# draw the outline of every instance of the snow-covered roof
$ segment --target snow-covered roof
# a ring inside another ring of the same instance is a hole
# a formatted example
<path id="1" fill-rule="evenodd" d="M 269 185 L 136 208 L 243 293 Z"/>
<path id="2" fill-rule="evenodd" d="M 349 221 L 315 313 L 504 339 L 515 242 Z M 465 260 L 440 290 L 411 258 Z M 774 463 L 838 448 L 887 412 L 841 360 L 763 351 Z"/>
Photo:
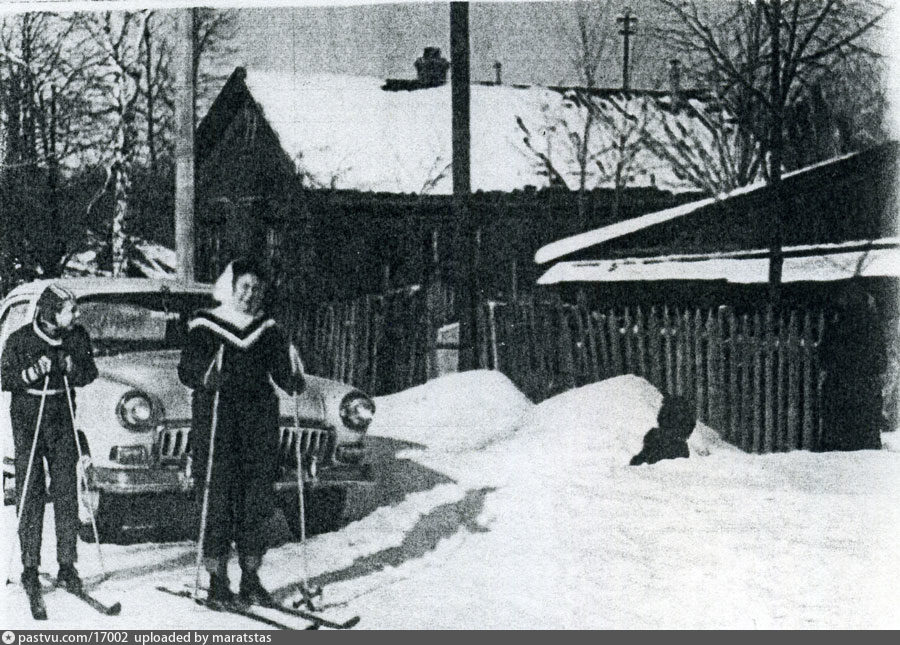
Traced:
<path id="1" fill-rule="evenodd" d="M 765 188 L 765 181 L 759 181 L 735 189 L 729 192 L 618 222 L 582 233 L 557 240 L 542 247 L 535 253 L 535 262 L 539 264 L 546 263 L 582 250 L 659 224 L 683 217 L 718 202 L 742 195 L 748 195 Z M 854 152 L 783 174 L 783 179 L 800 176 L 814 170 L 857 156 L 859 152 Z"/>
<path id="2" fill-rule="evenodd" d="M 295 76 L 289 73 L 249 69 L 243 80 L 280 141 L 281 147 L 313 185 L 360 191 L 423 194 L 451 194 L 451 85 L 407 91 L 385 91 L 383 78 L 331 75 Z M 542 189 L 555 180 L 577 190 L 579 184 L 578 146 L 571 135 L 582 132 L 588 111 L 583 105 L 584 92 L 543 86 L 471 85 L 471 182 L 473 191 L 511 191 L 531 186 Z M 668 96 L 658 93 L 595 91 L 590 99 L 595 105 L 586 188 L 611 187 L 617 154 L 611 147 L 613 135 L 625 134 L 633 140 L 650 133 L 658 139 L 674 132 L 690 141 L 700 155 L 706 154 L 705 148 L 714 146 L 707 119 L 697 118 L 708 106 L 696 98 L 688 98 L 685 109 L 671 110 Z M 700 187 L 634 140 L 628 144 L 640 148 L 627 165 L 628 187 L 653 186 L 674 192 L 697 191 Z"/>
<path id="3" fill-rule="evenodd" d="M 128 264 L 146 278 L 165 279 L 174 277 L 177 269 L 177 257 L 175 251 L 162 245 L 136 237 L 131 238 L 132 251 L 128 258 Z M 99 268 L 98 257 L 103 244 L 97 236 L 92 236 L 85 249 L 72 255 L 65 266 L 64 275 L 73 277 L 82 276 L 103 275 L 104 271 Z"/>
<path id="4" fill-rule="evenodd" d="M 713 280 L 744 284 L 765 283 L 768 279 L 769 260 L 765 249 L 727 253 L 661 256 L 608 260 L 558 262 L 539 278 L 538 285 L 549 285 L 570 282 L 615 282 L 683 280 Z M 886 238 L 880 240 L 806 246 L 785 247 L 782 282 L 821 282 L 841 280 L 855 277 L 900 277 L 900 238 Z"/>

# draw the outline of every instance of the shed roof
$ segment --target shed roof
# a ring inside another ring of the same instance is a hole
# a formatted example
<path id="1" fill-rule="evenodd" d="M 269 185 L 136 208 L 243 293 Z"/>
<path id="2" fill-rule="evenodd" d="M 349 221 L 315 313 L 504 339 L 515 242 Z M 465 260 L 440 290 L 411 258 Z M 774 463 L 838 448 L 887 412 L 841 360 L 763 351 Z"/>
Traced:
<path id="1" fill-rule="evenodd" d="M 618 222 L 558 240 L 541 247 L 535 254 L 535 262 L 541 264 L 549 262 L 600 244 L 702 211 L 717 204 L 743 197 L 752 197 L 763 193 L 767 187 L 765 181 L 759 181 L 735 189 L 729 192 Z M 841 162 L 859 157 L 861 152 L 854 152 L 783 174 L 782 180 L 789 180 L 811 174 L 818 170 L 835 167 Z"/>
<path id="2" fill-rule="evenodd" d="M 605 260 L 557 262 L 539 278 L 538 285 L 550 285 L 575 282 L 594 282 L 703 281 L 719 281 L 742 284 L 762 284 L 768 281 L 769 256 L 765 249 L 724 253 L 676 255 Z M 885 238 L 872 241 L 859 241 L 837 244 L 807 245 L 784 248 L 783 282 L 827 282 L 859 277 L 900 277 L 900 238 Z"/>

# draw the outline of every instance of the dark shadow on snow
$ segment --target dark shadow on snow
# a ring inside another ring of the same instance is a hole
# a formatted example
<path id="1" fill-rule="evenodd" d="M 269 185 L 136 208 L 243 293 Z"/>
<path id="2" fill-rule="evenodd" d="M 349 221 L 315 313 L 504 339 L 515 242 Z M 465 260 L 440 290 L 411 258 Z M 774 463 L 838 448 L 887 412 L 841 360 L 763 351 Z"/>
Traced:
<path id="1" fill-rule="evenodd" d="M 438 506 L 420 519 L 404 537 L 400 546 L 393 547 L 359 558 L 346 568 L 317 576 L 309 581 L 313 586 L 322 586 L 363 577 L 390 567 L 396 567 L 408 561 L 418 559 L 435 549 L 440 541 L 455 534 L 461 529 L 474 533 L 488 532 L 488 528 L 478 524 L 477 519 L 483 508 L 485 497 L 496 488 L 482 488 L 467 492 L 464 498 L 458 501 Z M 276 598 L 283 600 L 300 592 L 301 584 L 297 583 L 274 590 L 273 594 Z"/>
<path id="2" fill-rule="evenodd" d="M 375 484 L 370 487 L 361 488 L 351 491 L 348 507 L 347 521 L 352 521 L 364 517 L 380 507 L 394 505 L 400 502 L 409 494 L 429 490 L 441 484 L 455 483 L 452 479 L 437 471 L 428 468 L 408 458 L 397 458 L 398 453 L 413 450 L 424 450 L 425 446 L 414 443 L 380 437 L 367 437 L 366 442 L 368 454 L 367 461 L 371 464 Z"/>

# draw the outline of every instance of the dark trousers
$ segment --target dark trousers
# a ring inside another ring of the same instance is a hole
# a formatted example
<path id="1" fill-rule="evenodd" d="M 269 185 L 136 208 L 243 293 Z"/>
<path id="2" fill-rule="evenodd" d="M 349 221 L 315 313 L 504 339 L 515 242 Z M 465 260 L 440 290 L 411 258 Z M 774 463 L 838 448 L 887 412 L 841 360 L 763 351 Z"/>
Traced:
<path id="1" fill-rule="evenodd" d="M 65 394 L 47 396 L 37 440 L 25 505 L 21 512 L 21 521 L 19 529 L 23 565 L 37 567 L 40 563 L 44 507 L 48 499 L 44 459 L 49 467 L 50 485 L 49 495 L 54 504 L 55 524 L 57 544 L 57 559 L 60 564 L 70 564 L 77 560 L 78 509 L 77 492 L 77 448 Z M 11 416 L 14 441 L 17 511 L 21 505 L 30 455 L 35 432 L 41 397 L 27 394 L 16 394 L 12 397 Z"/>
<path id="2" fill-rule="evenodd" d="M 263 555 L 271 542 L 267 532 L 275 513 L 274 486 L 277 470 L 277 451 L 278 415 L 277 401 L 230 400 L 223 396 L 220 403 L 207 512 L 207 518 L 203 554 L 207 558 L 222 558 L 230 556 L 232 541 L 236 546 L 239 557 L 258 557 Z M 205 478 L 209 442 L 210 402 L 208 397 L 194 398 L 195 427 L 198 435 L 193 447 L 197 491 L 201 494 Z"/>

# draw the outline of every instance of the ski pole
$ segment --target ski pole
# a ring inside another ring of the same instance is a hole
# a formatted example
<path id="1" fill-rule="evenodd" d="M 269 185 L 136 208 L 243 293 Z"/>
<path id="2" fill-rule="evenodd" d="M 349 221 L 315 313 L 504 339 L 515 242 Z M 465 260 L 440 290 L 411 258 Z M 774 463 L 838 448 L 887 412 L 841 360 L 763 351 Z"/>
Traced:
<path id="1" fill-rule="evenodd" d="M 29 456 L 22 492 L 22 497 L 19 501 L 19 505 L 16 522 L 16 534 L 19 538 L 20 548 L 22 548 L 20 531 L 21 521 L 27 499 L 35 454 L 46 400 L 49 383 L 49 374 L 45 376 L 37 418 L 35 432 Z M 12 584 L 12 580 L 9 574 L 11 570 L 14 550 L 10 548 L 10 555 L 7 564 L 7 584 Z"/>
<path id="2" fill-rule="evenodd" d="M 196 601 L 199 597 L 200 573 L 202 562 L 208 512 L 209 492 L 212 474 L 216 431 L 218 422 L 218 411 L 220 396 L 220 383 L 217 382 L 213 400 L 210 433 L 210 438 L 201 511 L 200 531 L 198 538 L 195 572 L 195 583 L 193 597 Z M 220 377 L 224 351 L 224 344 L 222 343 L 216 357 L 216 371 Z"/>
<path id="3" fill-rule="evenodd" d="M 67 400 L 72 426 L 72 430 L 78 455 L 78 466 L 76 470 L 76 478 L 80 475 L 80 479 L 86 493 L 89 486 L 88 476 L 84 464 L 84 457 L 76 427 L 75 412 L 69 383 L 67 375 L 64 372 L 63 377 Z M 85 505 L 88 511 L 98 555 L 98 560 L 100 565 L 102 580 L 107 579 L 107 573 L 104 562 L 100 538 L 97 526 L 95 512 L 93 507 L 89 502 L 85 501 Z"/>
<path id="4" fill-rule="evenodd" d="M 294 418 L 297 435 L 295 442 L 295 448 L 297 467 L 298 498 L 301 551 L 301 585 L 302 601 L 294 606 L 305 604 L 311 611 L 316 611 L 313 601 L 314 596 L 320 596 L 322 592 L 321 588 L 311 589 L 308 584 L 308 553 L 306 540 L 304 486 L 302 450 L 302 429 L 299 422 L 299 402 L 298 395 L 294 392 Z"/>

